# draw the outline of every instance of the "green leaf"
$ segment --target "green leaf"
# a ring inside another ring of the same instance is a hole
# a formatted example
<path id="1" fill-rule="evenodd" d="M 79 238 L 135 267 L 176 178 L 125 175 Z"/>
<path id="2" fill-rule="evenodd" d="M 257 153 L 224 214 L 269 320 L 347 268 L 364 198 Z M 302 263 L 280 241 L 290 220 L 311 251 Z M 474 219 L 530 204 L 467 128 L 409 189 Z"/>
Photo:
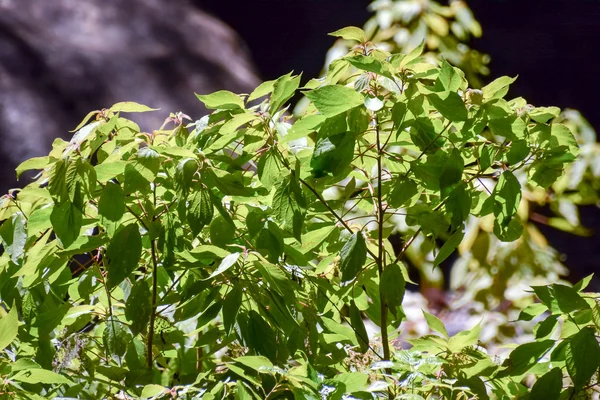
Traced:
<path id="1" fill-rule="evenodd" d="M 133 335 L 136 335 L 144 330 L 148 325 L 152 311 L 151 296 L 149 285 L 144 279 L 140 279 L 134 285 L 127 299 L 125 309 L 125 315 L 128 320 L 132 322 L 130 326 Z"/>
<path id="2" fill-rule="evenodd" d="M 425 48 L 425 41 L 422 41 L 421 43 L 400 59 L 399 60 L 397 64 L 399 69 L 401 70 L 408 66 L 414 61 L 418 59 L 422 54 Z"/>
<path id="3" fill-rule="evenodd" d="M 600 346 L 595 336 L 595 330 L 590 327 L 585 327 L 567 340 L 567 346 L 565 350 L 565 358 L 567 370 L 573 382 L 576 389 L 580 389 L 587 384 L 598 369 L 600 365 Z"/>
<path id="4" fill-rule="evenodd" d="M 4 350 L 7 347 L 17 338 L 19 322 L 17 307 L 13 305 L 8 313 L 4 317 L 0 318 L 0 351 Z"/>
<path id="5" fill-rule="evenodd" d="M 369 338 L 364 323 L 361 313 L 358 309 L 354 301 L 352 301 L 350 305 L 350 321 L 354 330 L 357 342 L 358 342 L 360 347 L 360 351 L 363 353 L 367 352 L 369 348 Z M 383 326 L 382 329 L 386 329 Z"/>
<path id="6" fill-rule="evenodd" d="M 126 352 L 128 343 L 132 340 L 131 335 L 123 323 L 114 317 L 109 317 L 106 322 L 106 326 L 103 335 L 103 343 L 107 354 L 120 361 Z"/>
<path id="7" fill-rule="evenodd" d="M 294 76 L 290 73 L 279 78 L 274 83 L 270 101 L 269 113 L 273 115 L 291 98 L 293 97 L 299 86 L 301 77 L 300 75 Z"/>
<path id="8" fill-rule="evenodd" d="M 149 190 L 150 186 L 149 183 L 153 182 L 160 168 L 160 156 L 158 152 L 148 147 L 142 147 L 138 151 L 133 160 L 126 165 L 124 172 L 125 178 L 124 189 L 126 193 L 132 193 L 141 190 Z"/>
<path id="9" fill-rule="evenodd" d="M 305 199 L 300 187 L 292 176 L 290 179 L 281 183 L 274 193 L 272 204 L 272 209 L 277 220 L 281 222 L 281 228 L 285 231 L 292 233 L 300 241 L 305 212 Z"/>
<path id="10" fill-rule="evenodd" d="M 386 303 L 389 307 L 391 312 L 396 316 L 397 316 L 396 308 L 401 307 L 404 296 L 406 284 L 405 279 L 400 267 L 396 264 L 392 264 L 385 267 L 380 282 L 380 290 Z"/>
<path id="11" fill-rule="evenodd" d="M 328 35 L 342 38 L 347 40 L 351 40 L 356 41 L 360 43 L 365 43 L 367 40 L 365 32 L 360 28 L 353 26 L 349 26 L 330 33 Z"/>
<path id="12" fill-rule="evenodd" d="M 20 370 L 17 374 L 14 375 L 9 379 L 19 382 L 31 384 L 60 384 L 58 385 L 64 384 L 71 385 L 74 383 L 66 377 L 52 371 L 38 368 L 32 369 Z"/>
<path id="13" fill-rule="evenodd" d="M 491 119 L 488 123 L 488 125 L 494 135 L 500 136 L 512 141 L 520 140 L 525 138 L 526 126 L 525 122 L 519 117 L 515 115 L 511 115 L 506 117 L 495 119 Z"/>
<path id="14" fill-rule="evenodd" d="M 151 108 L 145 105 L 140 104 L 135 102 L 128 101 L 126 102 L 121 102 L 117 103 L 110 107 L 109 111 L 116 113 L 121 112 L 126 112 L 137 113 L 155 111 L 160 110 L 157 108 Z"/>
<path id="15" fill-rule="evenodd" d="M 29 159 L 23 162 L 17 166 L 16 170 L 16 174 L 17 180 L 21 176 L 23 172 L 30 170 L 41 170 L 47 168 L 50 164 L 50 159 L 49 155 L 44 157 L 37 157 Z"/>
<path id="16" fill-rule="evenodd" d="M 464 168 L 464 162 L 459 150 L 453 149 L 449 156 L 446 160 L 443 166 L 439 180 L 440 180 L 439 186 L 442 191 L 446 188 L 450 187 L 457 183 L 461 181 Z"/>
<path id="17" fill-rule="evenodd" d="M 112 182 L 107 182 L 103 190 L 98 203 L 98 213 L 101 217 L 101 219 L 112 222 L 116 222 L 120 221 L 125 212 L 125 195 L 120 185 Z"/>
<path id="18" fill-rule="evenodd" d="M 329 173 L 336 175 L 345 170 L 350 164 L 354 156 L 355 139 L 353 134 L 349 133 L 342 133 L 331 136 L 318 138 L 310 164 L 313 174 L 317 177 L 321 177 Z"/>
<path id="19" fill-rule="evenodd" d="M 322 227 L 306 233 L 301 236 L 301 241 L 302 245 L 300 251 L 305 254 L 311 251 L 317 247 L 324 243 L 327 238 L 335 229 L 335 225 L 327 225 L 329 226 Z"/>
<path id="20" fill-rule="evenodd" d="M 529 145 L 526 140 L 518 140 L 511 143 L 510 149 L 506 155 L 507 161 L 509 165 L 514 165 L 523 160 L 529 155 L 530 151 Z"/>
<path id="21" fill-rule="evenodd" d="M 543 321 L 537 324 L 534 328 L 534 332 L 536 339 L 542 339 L 548 337 L 552 333 L 558 322 L 558 315 L 550 315 Z"/>
<path id="22" fill-rule="evenodd" d="M 460 229 L 455 231 L 442 246 L 439 251 L 434 260 L 434 266 L 438 266 L 440 264 L 452 254 L 460 244 L 464 236 L 464 230 Z"/>
<path id="23" fill-rule="evenodd" d="M 535 121 L 539 123 L 547 123 L 550 119 L 558 117 L 560 113 L 560 108 L 556 107 L 536 107 L 533 111 L 529 112 L 529 116 Z"/>
<path id="24" fill-rule="evenodd" d="M 255 244 L 257 252 L 258 251 L 265 256 L 271 263 L 275 264 L 279 261 L 279 257 L 283 254 L 284 246 L 283 237 L 277 225 L 270 221 L 268 221 L 265 227 L 259 233 Z"/>
<path id="25" fill-rule="evenodd" d="M 222 310 L 223 316 L 223 324 L 225 329 L 225 333 L 229 335 L 236 321 L 238 313 L 242 304 L 242 291 L 241 286 L 238 284 L 234 285 L 225 298 L 223 302 Z"/>
<path id="26" fill-rule="evenodd" d="M 210 238 L 213 245 L 220 247 L 225 247 L 231 243 L 235 237 L 235 230 L 234 226 L 221 216 L 215 218 L 210 225 Z"/>
<path id="27" fill-rule="evenodd" d="M 0 228 L 0 237 L 4 249 L 10 256 L 11 261 L 16 264 L 20 264 L 19 260 L 21 260 L 25 254 L 25 246 L 28 238 L 27 229 L 27 221 L 24 215 L 20 211 L 14 213 L 11 217 L 9 221 L 4 222 Z"/>
<path id="28" fill-rule="evenodd" d="M 281 179 L 282 172 L 282 167 L 279 162 L 277 156 L 276 150 L 269 150 L 261 156 L 258 162 L 258 173 L 259 179 L 264 186 L 270 191 L 274 184 Z"/>
<path id="29" fill-rule="evenodd" d="M 83 221 L 83 216 L 79 208 L 70 202 L 66 202 L 59 207 L 54 206 L 51 213 L 50 218 L 54 232 L 61 242 L 63 247 L 69 247 L 79 236 Z"/>
<path id="30" fill-rule="evenodd" d="M 144 387 L 141 394 L 141 398 L 145 399 L 149 399 L 156 398 L 168 392 L 168 389 L 162 386 L 155 384 L 151 384 L 144 386 Z"/>
<path id="31" fill-rule="evenodd" d="M 359 93 L 352 89 L 343 86 L 335 85 L 329 85 L 307 92 L 306 95 L 320 113 L 328 117 L 331 117 L 345 112 L 356 107 L 364 105 L 364 97 Z"/>
<path id="32" fill-rule="evenodd" d="M 211 279 L 219 275 L 220 275 L 236 264 L 240 256 L 240 253 L 232 253 L 225 257 L 221 262 L 216 270 L 207 278 L 205 280 Z"/>
<path id="33" fill-rule="evenodd" d="M 198 163 L 195 159 L 191 158 L 183 158 L 178 164 L 175 171 L 175 178 L 174 182 L 175 190 L 184 195 L 185 196 L 188 192 L 195 174 L 198 170 Z"/>
<path id="34" fill-rule="evenodd" d="M 138 266 L 142 252 L 142 240 L 137 223 L 133 223 L 117 230 L 106 251 L 107 267 L 108 274 L 106 283 L 109 288 L 113 288 L 119 284 L 131 274 Z"/>
<path id="35" fill-rule="evenodd" d="M 465 182 L 461 182 L 452 189 L 446 200 L 445 206 L 446 210 L 451 216 L 451 226 L 453 230 L 456 229 L 462 228 L 463 224 L 470 215 L 472 200 L 471 194 L 467 190 L 467 185 Z"/>
<path id="36" fill-rule="evenodd" d="M 420 194 L 416 183 L 412 179 L 408 178 L 398 177 L 395 181 L 392 189 L 390 193 L 388 201 L 391 206 L 395 208 L 398 208 L 406 206 L 414 205 Z"/>
<path id="37" fill-rule="evenodd" d="M 340 269 L 342 273 L 341 284 L 343 285 L 352 281 L 358 275 L 366 261 L 367 257 L 367 249 L 364 237 L 360 231 L 352 234 L 346 242 L 341 250 L 340 257 L 341 257 L 340 264 Z"/>
<path id="38" fill-rule="evenodd" d="M 540 341 L 522 344 L 515 348 L 511 353 L 507 361 L 508 369 L 500 373 L 503 376 L 521 376 L 527 373 L 532 368 L 537 365 L 539 361 L 555 344 L 554 340 L 543 340 L 545 341 Z"/>
<path id="39" fill-rule="evenodd" d="M 456 92 L 447 91 L 439 93 L 432 93 L 427 96 L 428 99 L 431 103 L 444 117 L 453 122 L 466 121 L 468 115 L 466 107 L 461 97 Z"/>
<path id="40" fill-rule="evenodd" d="M 124 173 L 127 162 L 120 160 L 118 161 L 106 162 L 102 164 L 96 165 L 94 168 L 96 172 L 97 180 L 102 183 L 104 183 Z"/>
<path id="41" fill-rule="evenodd" d="M 212 222 L 214 214 L 214 209 L 210 194 L 208 189 L 202 186 L 200 186 L 192 192 L 187 208 L 187 219 L 193 236 L 197 236 L 204 227 Z"/>
<path id="42" fill-rule="evenodd" d="M 481 330 L 480 324 L 478 324 L 470 330 L 461 331 L 454 336 L 450 338 L 448 343 L 448 347 L 450 351 L 455 353 L 459 352 L 466 347 L 471 346 L 477 343 L 478 341 Z"/>
<path id="43" fill-rule="evenodd" d="M 423 314 L 430 329 L 441 334 L 446 338 L 450 338 L 449 337 L 448 333 L 442 321 L 437 317 L 424 311 L 423 310 Z"/>
<path id="44" fill-rule="evenodd" d="M 367 71 L 393 79 L 391 71 L 388 64 L 384 64 L 380 61 L 373 57 L 366 56 L 362 55 L 355 55 L 357 56 L 347 57 L 344 59 L 346 60 L 355 67 L 362 70 Z"/>
<path id="45" fill-rule="evenodd" d="M 257 99 L 267 95 L 273 91 L 275 80 L 270 80 L 262 83 L 251 93 L 247 100 L 249 102 Z"/>
<path id="46" fill-rule="evenodd" d="M 530 321 L 540 315 L 544 312 L 548 310 L 548 308 L 546 305 L 539 303 L 535 303 L 527 306 L 520 312 L 518 319 L 520 321 Z"/>
<path id="47" fill-rule="evenodd" d="M 249 348 L 258 354 L 266 357 L 271 361 L 276 362 L 277 354 L 277 343 L 275 333 L 268 323 L 255 311 L 251 310 L 249 313 L 248 330 L 248 337 L 247 339 Z"/>
<path id="48" fill-rule="evenodd" d="M 589 305 L 574 288 L 565 285 L 557 284 L 553 284 L 551 287 L 559 309 L 564 313 L 569 313 L 573 311 L 585 309 L 589 309 L 591 307 Z"/>
<path id="49" fill-rule="evenodd" d="M 492 194 L 493 207 L 493 211 L 496 218 L 494 221 L 494 232 L 499 239 L 505 241 L 511 241 L 515 240 L 520 236 L 520 232 L 516 235 L 511 223 L 518 210 L 521 198 L 521 187 L 519 182 L 512 172 L 507 170 L 502 173 Z"/>
<path id="50" fill-rule="evenodd" d="M 496 99 L 504 97 L 508 91 L 509 85 L 513 83 L 518 77 L 512 78 L 505 76 L 499 78 L 482 88 L 483 93 L 484 97 L 484 101 L 488 101 L 492 99 Z"/>
<path id="51" fill-rule="evenodd" d="M 553 368 L 552 370 L 545 374 L 537 380 L 531 389 L 529 400 L 559 400 L 562 389 L 563 375 L 560 368 Z"/>
<path id="52" fill-rule="evenodd" d="M 206 108 L 211 109 L 233 110 L 238 109 L 244 109 L 244 103 L 242 99 L 237 95 L 229 91 L 223 90 L 206 95 L 200 95 L 196 94 L 197 98 L 204 104 Z"/>
<path id="53" fill-rule="evenodd" d="M 463 82 L 462 77 L 456 70 L 452 65 L 451 65 L 444 59 L 442 62 L 441 69 L 437 80 L 443 89 L 448 91 L 455 92 L 459 90 Z"/>

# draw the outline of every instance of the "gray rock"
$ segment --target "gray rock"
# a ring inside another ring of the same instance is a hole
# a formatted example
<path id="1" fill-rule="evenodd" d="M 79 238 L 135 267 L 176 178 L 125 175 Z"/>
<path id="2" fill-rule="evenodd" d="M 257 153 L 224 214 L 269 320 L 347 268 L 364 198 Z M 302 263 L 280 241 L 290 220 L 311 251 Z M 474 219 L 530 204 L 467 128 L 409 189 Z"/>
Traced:
<path id="1" fill-rule="evenodd" d="M 136 101 L 162 110 L 135 118 L 145 130 L 159 127 L 170 112 L 182 111 L 194 118 L 206 112 L 193 93 L 208 93 L 222 89 L 248 93 L 259 81 L 243 44 L 234 32 L 223 23 L 182 0 L 0 0 L 0 190 L 4 192 L 16 184 L 14 168 L 25 159 L 47 154 L 55 137 L 70 138 L 69 133 L 89 111 L 108 107 L 119 101 Z"/>

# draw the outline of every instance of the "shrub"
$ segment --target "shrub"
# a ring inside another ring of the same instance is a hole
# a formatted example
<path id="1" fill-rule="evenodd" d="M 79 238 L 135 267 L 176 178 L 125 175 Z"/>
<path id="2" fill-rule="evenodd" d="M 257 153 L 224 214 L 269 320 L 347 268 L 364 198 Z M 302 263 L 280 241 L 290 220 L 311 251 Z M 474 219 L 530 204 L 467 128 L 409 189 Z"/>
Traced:
<path id="1" fill-rule="evenodd" d="M 332 33 L 357 45 L 320 80 L 312 80 L 302 89 L 309 102 L 304 114 L 294 120 L 286 113 L 288 101 L 297 93 L 301 77 L 290 74 L 262 84 L 249 96 L 223 91 L 197 97 L 214 113 L 186 127 L 184 114 L 171 114 L 172 127 L 144 133 L 122 113 L 152 111 L 136 103 L 122 103 L 88 115 L 70 142 L 56 140 L 49 156 L 26 161 L 16 171 L 39 170 L 38 180 L 2 199 L 0 236 L 5 251 L 0 259 L 0 298 L 7 310 L 0 320 L 0 366 L 3 396 L 21 398 L 296 398 L 300 399 L 333 398 L 569 398 L 593 388 L 600 360 L 597 332 L 600 322 L 595 295 L 582 293 L 589 278 L 572 287 L 556 284 L 532 288 L 541 301 L 523 309 L 519 320 L 539 319 L 533 340 L 515 347 L 501 365 L 479 344 L 480 323 L 452 336 L 438 317 L 424 314 L 432 333 L 405 343 L 397 328 L 406 317 L 401 304 L 409 278 L 403 261 L 413 245 L 434 247 L 439 238 L 444 243 L 432 259 L 437 266 L 464 240 L 466 222 L 473 216 L 490 219 L 494 236 L 506 243 L 525 235 L 520 207 L 524 180 L 544 188 L 553 184 L 578 154 L 578 145 L 568 127 L 557 122 L 558 108 L 528 107 L 524 99 L 504 100 L 513 78 L 501 77 L 479 90 L 469 88 L 463 72 L 445 61 L 434 65 L 422 59 L 423 44 L 406 54 L 391 54 L 370 44 L 361 28 L 348 27 Z M 387 238 L 404 222 L 402 249 L 395 250 Z M 344 74 L 351 66 L 360 72 L 346 78 Z"/>

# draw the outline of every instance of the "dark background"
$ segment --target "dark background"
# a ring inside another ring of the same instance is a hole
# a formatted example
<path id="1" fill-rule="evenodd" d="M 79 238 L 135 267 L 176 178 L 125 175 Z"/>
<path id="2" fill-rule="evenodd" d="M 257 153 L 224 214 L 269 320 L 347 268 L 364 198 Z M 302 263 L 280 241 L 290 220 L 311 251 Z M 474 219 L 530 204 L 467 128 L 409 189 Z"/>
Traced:
<path id="1" fill-rule="evenodd" d="M 600 48 L 600 0 L 473 0 L 468 2 L 483 29 L 483 36 L 471 43 L 472 47 L 490 55 L 492 59 L 490 80 L 501 75 L 520 76 L 512 86 L 510 94 L 514 97 L 522 96 L 531 103 L 539 106 L 556 105 L 562 108 L 578 108 L 596 129 L 600 129 L 600 114 L 597 110 L 600 91 L 600 77 L 597 55 Z M 262 78 L 273 79 L 290 71 L 303 72 L 305 80 L 318 75 L 322 67 L 325 53 L 335 40 L 326 34 L 347 25 L 362 26 L 370 15 L 367 11 L 368 0 L 264 0 L 246 1 L 224 0 L 196 0 L 197 5 L 219 17 L 236 30 L 246 42 Z M 575 280 L 594 272 L 600 265 L 600 240 L 598 235 L 582 238 L 540 225 L 540 229 L 548 236 L 553 246 L 566 256 L 566 263 L 571 271 L 571 280 Z M 600 208 L 591 206 L 581 208 L 581 223 L 597 232 L 600 228 Z"/>

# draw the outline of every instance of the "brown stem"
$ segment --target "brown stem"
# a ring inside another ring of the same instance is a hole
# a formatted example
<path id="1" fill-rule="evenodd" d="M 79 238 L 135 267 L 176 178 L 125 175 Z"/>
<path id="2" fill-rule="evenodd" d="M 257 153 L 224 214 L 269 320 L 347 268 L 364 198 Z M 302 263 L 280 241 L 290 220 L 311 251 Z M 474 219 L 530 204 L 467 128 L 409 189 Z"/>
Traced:
<path id="1" fill-rule="evenodd" d="M 154 326 L 156 317 L 157 303 L 157 285 L 158 281 L 157 277 L 158 265 L 156 254 L 156 238 L 151 243 L 151 253 L 153 266 L 152 281 L 152 311 L 150 317 L 147 340 L 147 365 L 148 369 L 152 369 L 153 365 L 153 359 L 152 354 L 154 331 Z"/>
<path id="2" fill-rule="evenodd" d="M 385 211 L 383 207 L 382 194 L 382 149 L 380 138 L 379 123 L 376 119 L 376 125 L 377 129 L 376 134 L 377 156 L 377 209 L 378 231 L 378 254 L 376 260 L 381 285 L 385 263 L 385 253 L 383 237 L 383 228 L 385 215 Z M 379 290 L 380 298 L 380 316 L 381 336 L 384 360 L 390 360 L 390 352 L 389 339 L 387 331 L 388 319 L 388 307 L 382 290 Z"/>

